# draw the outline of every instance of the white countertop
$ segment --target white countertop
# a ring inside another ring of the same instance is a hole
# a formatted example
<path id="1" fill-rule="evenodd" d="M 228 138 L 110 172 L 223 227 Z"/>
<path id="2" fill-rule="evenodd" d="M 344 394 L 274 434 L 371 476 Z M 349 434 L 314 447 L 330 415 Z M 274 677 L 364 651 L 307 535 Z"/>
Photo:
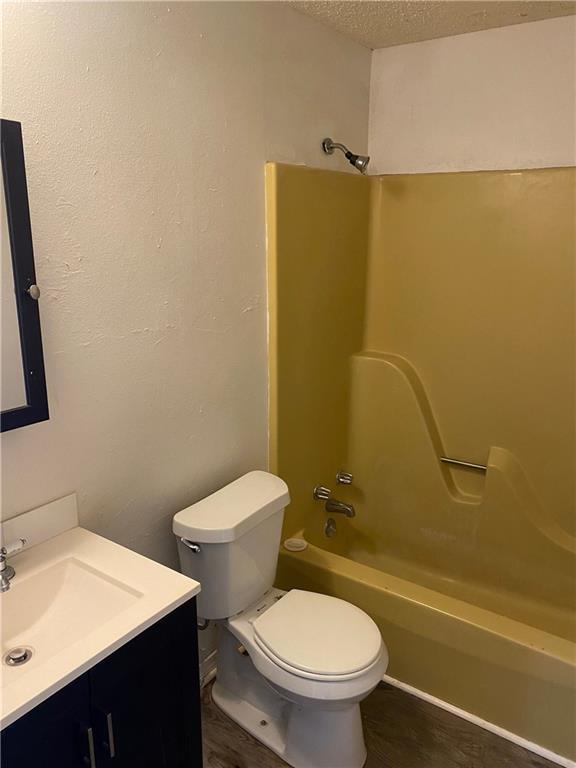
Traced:
<path id="1" fill-rule="evenodd" d="M 4 728 L 148 627 L 200 592 L 200 583 L 80 527 L 75 527 L 8 559 L 16 572 L 9 591 L 0 595 L 2 625 L 2 656 L 17 644 L 33 648 L 32 658 L 22 666 L 10 667 L 1 663 L 0 726 Z"/>

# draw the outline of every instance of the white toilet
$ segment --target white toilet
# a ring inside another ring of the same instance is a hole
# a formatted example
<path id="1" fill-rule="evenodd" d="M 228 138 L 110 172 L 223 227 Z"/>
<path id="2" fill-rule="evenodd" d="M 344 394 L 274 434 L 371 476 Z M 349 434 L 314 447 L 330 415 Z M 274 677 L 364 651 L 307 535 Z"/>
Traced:
<path id="1" fill-rule="evenodd" d="M 213 699 L 224 712 L 295 768 L 361 768 L 366 758 L 359 704 L 377 685 L 387 668 L 388 654 L 375 622 L 357 607 L 337 598 L 300 590 L 283 591 L 273 588 L 284 510 L 289 502 L 288 488 L 280 478 L 262 471 L 253 471 L 174 516 L 173 531 L 177 536 L 182 571 L 201 582 L 202 590 L 198 598 L 198 614 L 205 619 L 221 620 L 217 678 L 213 688 Z"/>

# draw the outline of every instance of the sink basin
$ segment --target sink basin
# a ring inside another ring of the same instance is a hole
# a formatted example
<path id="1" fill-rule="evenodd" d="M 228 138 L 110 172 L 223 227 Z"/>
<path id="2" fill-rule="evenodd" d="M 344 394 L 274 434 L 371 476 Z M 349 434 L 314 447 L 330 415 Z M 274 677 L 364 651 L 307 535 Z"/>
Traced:
<path id="1" fill-rule="evenodd" d="M 141 593 L 115 580 L 75 558 L 69 557 L 21 581 L 15 580 L 10 590 L 2 596 L 2 655 L 16 646 L 24 646 L 32 650 L 31 660 L 26 665 L 28 669 L 81 640 L 88 634 L 130 607 L 141 597 Z M 19 673 L 20 669 L 3 667 L 3 674 Z"/>
<path id="2" fill-rule="evenodd" d="M 193 580 L 78 526 L 75 499 L 74 495 L 2 523 L 4 540 L 26 539 L 29 546 L 9 559 L 15 571 L 9 590 L 0 594 L 1 640 L 0 671 L 0 728 L 4 728 L 184 602 L 198 593 L 200 585 Z M 27 649 L 29 653 L 16 653 L 16 649 Z"/>

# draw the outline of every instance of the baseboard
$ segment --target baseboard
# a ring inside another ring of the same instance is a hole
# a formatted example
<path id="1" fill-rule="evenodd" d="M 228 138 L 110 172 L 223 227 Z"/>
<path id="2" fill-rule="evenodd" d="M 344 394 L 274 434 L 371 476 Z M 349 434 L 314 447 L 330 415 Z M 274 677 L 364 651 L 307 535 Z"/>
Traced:
<path id="1" fill-rule="evenodd" d="M 383 675 L 383 682 L 400 689 L 408 693 L 486 730 L 523 748 L 549 761 L 565 768 L 576 768 L 576 762 L 561 756 L 524 738 L 510 732 L 475 715 L 469 713 L 457 707 L 387 675 Z"/>

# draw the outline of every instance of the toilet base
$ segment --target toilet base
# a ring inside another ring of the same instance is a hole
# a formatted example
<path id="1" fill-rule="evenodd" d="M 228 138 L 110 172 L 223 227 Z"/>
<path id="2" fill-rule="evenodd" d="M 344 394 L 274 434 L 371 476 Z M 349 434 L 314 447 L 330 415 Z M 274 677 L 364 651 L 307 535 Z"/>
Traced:
<path id="1" fill-rule="evenodd" d="M 220 709 L 245 730 L 270 749 L 293 768 L 363 768 L 367 755 L 363 737 L 359 704 L 340 710 L 319 711 L 299 707 L 286 701 L 272 714 L 256 707 L 228 690 L 216 680 L 212 689 L 212 699 Z"/>
<path id="2" fill-rule="evenodd" d="M 281 677 L 277 676 L 273 682 L 256 668 L 247 647 L 257 654 L 258 650 L 249 646 L 250 634 L 237 618 L 233 627 L 240 636 L 233 634 L 226 621 L 219 626 L 217 675 L 212 690 L 214 703 L 245 730 L 268 747 L 293 768 L 363 768 L 367 755 L 363 734 L 359 702 L 366 697 L 381 677 L 384 670 L 378 667 L 368 680 L 368 686 L 355 691 L 348 686 L 337 691 L 343 698 L 312 698 L 313 693 L 324 694 L 323 684 L 307 686 L 306 692 L 298 693 L 280 686 Z"/>
<path id="3" fill-rule="evenodd" d="M 212 698 L 215 704 L 227 715 L 245 730 L 282 758 L 284 759 L 285 745 L 285 737 L 282 722 L 232 693 L 226 689 L 216 681 L 212 688 Z"/>

